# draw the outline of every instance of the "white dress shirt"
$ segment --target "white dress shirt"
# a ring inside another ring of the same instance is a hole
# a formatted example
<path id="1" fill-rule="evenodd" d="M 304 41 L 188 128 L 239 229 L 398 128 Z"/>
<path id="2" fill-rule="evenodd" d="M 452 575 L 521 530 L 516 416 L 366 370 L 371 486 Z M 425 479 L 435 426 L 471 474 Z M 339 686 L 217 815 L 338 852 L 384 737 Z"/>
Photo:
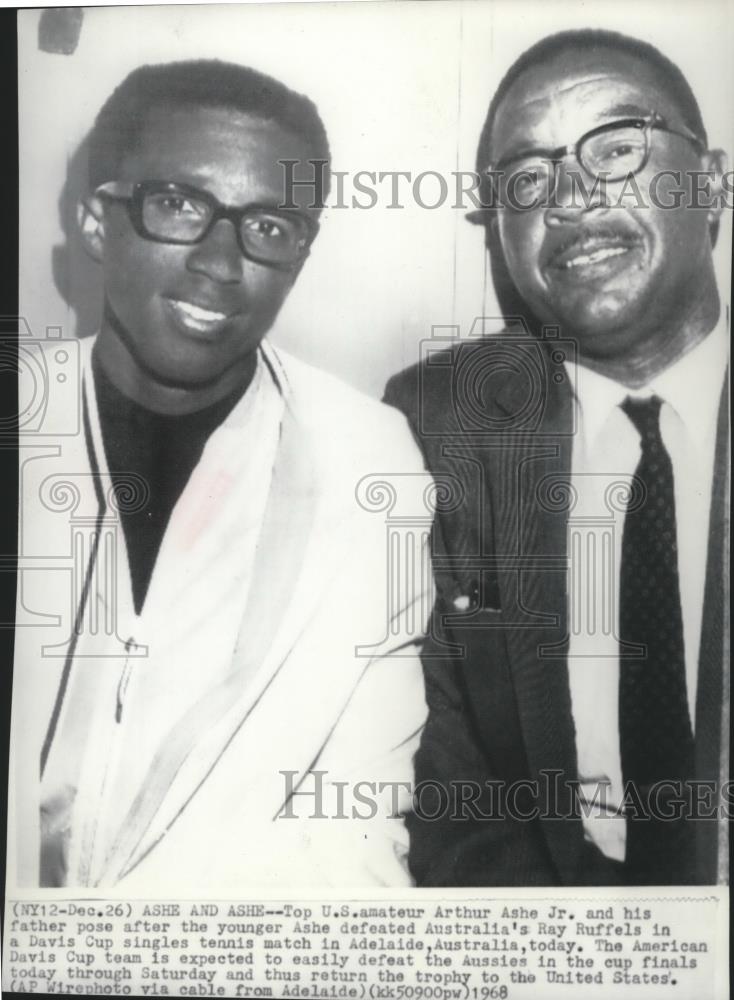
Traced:
<path id="1" fill-rule="evenodd" d="M 699 344 L 640 390 L 632 390 L 583 366 L 566 365 L 576 396 L 577 428 L 572 451 L 572 488 L 575 498 L 568 525 L 569 574 L 568 578 L 569 674 L 581 796 L 586 805 L 583 818 L 585 835 L 612 859 L 624 861 L 626 832 L 624 816 L 615 814 L 623 798 L 623 787 L 618 724 L 619 655 L 618 604 L 622 535 L 628 490 L 640 456 L 640 435 L 619 405 L 629 396 L 646 399 L 655 394 L 663 401 L 660 417 L 661 435 L 673 467 L 687 692 L 691 723 L 695 728 L 695 710 L 717 419 L 728 356 L 728 330 L 724 320 Z"/>

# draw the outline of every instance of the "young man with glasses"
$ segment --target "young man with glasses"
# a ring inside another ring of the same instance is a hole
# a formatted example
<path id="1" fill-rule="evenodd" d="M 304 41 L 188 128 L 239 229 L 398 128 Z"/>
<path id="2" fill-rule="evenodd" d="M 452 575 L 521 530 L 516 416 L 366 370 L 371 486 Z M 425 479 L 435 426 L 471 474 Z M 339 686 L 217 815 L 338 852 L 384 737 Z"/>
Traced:
<path id="1" fill-rule="evenodd" d="M 467 500 L 439 517 L 434 554 L 440 592 L 433 641 L 423 652 L 430 715 L 416 761 L 416 778 L 443 786 L 411 820 L 411 871 L 423 885 L 638 884 L 715 883 L 722 875 L 717 821 L 726 773 L 722 737 L 724 653 L 724 503 L 726 479 L 728 334 L 714 275 L 712 244 L 722 206 L 723 153 L 710 150 L 697 102 L 678 68 L 645 43 L 607 32 L 579 31 L 548 37 L 521 56 L 504 77 L 491 103 L 479 145 L 477 168 L 486 175 L 486 208 L 472 217 L 485 225 L 499 301 L 520 313 L 527 329 L 467 342 L 391 380 L 385 397 L 408 414 L 435 476 L 460 480 Z"/>
<path id="2" fill-rule="evenodd" d="M 16 835 L 20 884 L 101 887 L 122 883 L 132 892 L 281 885 L 408 884 L 402 802 L 391 786 L 378 804 L 378 782 L 411 782 L 413 750 L 425 713 L 421 667 L 413 644 L 421 638 L 421 592 L 404 592 L 388 628 L 385 520 L 359 503 L 355 492 L 364 477 L 397 471 L 424 477 L 422 461 L 402 416 L 263 342 L 304 263 L 320 225 L 312 187 L 294 187 L 295 201 L 285 208 L 283 160 L 296 161 L 306 176 L 321 168 L 327 195 L 329 148 L 315 105 L 277 81 L 242 66 L 200 61 L 139 68 L 120 85 L 100 111 L 89 140 L 89 193 L 78 209 L 84 245 L 101 266 L 105 307 L 98 336 L 81 344 L 81 433 L 62 440 L 57 460 L 24 466 L 27 528 L 47 558 L 68 535 L 70 517 L 83 513 L 92 533 L 75 549 L 74 588 L 48 572 L 45 607 L 59 615 L 56 639 L 47 629 L 19 630 L 14 713 L 18 727 Z M 78 498 L 72 513 L 52 501 L 30 506 L 57 475 Z M 350 783 L 369 782 L 376 801 L 354 810 Z"/>

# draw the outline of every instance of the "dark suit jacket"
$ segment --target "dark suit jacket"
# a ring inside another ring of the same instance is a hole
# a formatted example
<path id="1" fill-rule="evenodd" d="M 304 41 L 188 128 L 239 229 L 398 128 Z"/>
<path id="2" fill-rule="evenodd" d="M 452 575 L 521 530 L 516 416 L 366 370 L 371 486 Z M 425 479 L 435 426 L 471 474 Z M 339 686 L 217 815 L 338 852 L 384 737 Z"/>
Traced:
<path id="1" fill-rule="evenodd" d="M 420 363 L 389 380 L 385 400 L 405 412 L 438 484 L 439 507 L 434 532 L 434 559 L 438 595 L 430 637 L 424 649 L 424 666 L 430 715 L 415 763 L 423 816 L 411 818 L 411 870 L 419 885 L 543 885 L 614 884 L 624 880 L 619 867 L 585 841 L 574 792 L 577 764 L 567 665 L 566 552 L 574 406 L 563 362 L 572 347 L 564 341 L 513 335 L 460 341 L 440 351 L 439 345 Z M 696 710 L 697 778 L 719 781 L 724 627 L 724 555 L 727 442 L 726 391 L 720 413 Z M 704 884 L 716 883 L 717 823 L 696 822 L 696 850 L 687 881 Z M 513 809 L 529 815 L 536 804 L 542 816 L 528 820 L 495 818 L 508 809 L 502 793 L 515 783 Z M 458 781 L 482 785 L 495 781 L 472 806 L 457 807 L 457 798 L 471 799 L 471 790 L 459 791 Z M 447 798 L 434 783 L 451 788 Z"/>

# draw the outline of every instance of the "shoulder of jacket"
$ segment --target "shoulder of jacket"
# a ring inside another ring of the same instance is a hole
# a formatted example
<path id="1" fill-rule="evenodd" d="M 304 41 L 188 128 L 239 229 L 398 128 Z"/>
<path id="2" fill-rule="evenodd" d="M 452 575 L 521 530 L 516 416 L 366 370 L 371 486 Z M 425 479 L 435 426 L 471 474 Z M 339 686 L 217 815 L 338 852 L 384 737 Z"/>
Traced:
<path id="1" fill-rule="evenodd" d="M 448 429 L 455 404 L 457 374 L 461 371 L 462 380 L 484 380 L 495 362 L 501 363 L 503 350 L 507 345 L 507 336 L 517 340 L 517 331 L 506 329 L 484 337 L 452 338 L 451 344 L 445 340 L 427 341 L 423 343 L 423 359 L 390 377 L 386 387 L 384 401 L 405 413 L 413 427 L 421 426 L 420 414 L 431 414 L 431 423 L 439 422 L 442 413 Z"/>
<path id="2" fill-rule="evenodd" d="M 269 347 L 268 355 L 279 367 L 279 374 L 285 381 L 284 390 L 303 419 L 318 431 L 326 432 L 332 444 L 367 453 L 392 454 L 408 451 L 412 454 L 416 449 L 404 416 L 392 407 L 368 395 L 334 375 L 301 360 L 280 349 Z"/>

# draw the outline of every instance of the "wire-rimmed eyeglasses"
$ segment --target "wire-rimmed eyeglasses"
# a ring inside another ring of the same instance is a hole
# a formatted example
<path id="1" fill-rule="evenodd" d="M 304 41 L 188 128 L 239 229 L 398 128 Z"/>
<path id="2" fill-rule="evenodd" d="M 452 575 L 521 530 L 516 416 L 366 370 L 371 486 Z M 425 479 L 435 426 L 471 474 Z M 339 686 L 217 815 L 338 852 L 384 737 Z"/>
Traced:
<path id="1" fill-rule="evenodd" d="M 673 128 L 655 111 L 646 116 L 625 118 L 595 127 L 580 137 L 575 143 L 550 150 L 539 148 L 521 150 L 490 164 L 486 171 L 493 181 L 500 205 L 525 208 L 547 203 L 554 192 L 559 163 L 572 154 L 587 174 L 604 182 L 621 181 L 643 170 L 649 159 L 652 143 L 652 131 L 657 130 L 685 138 L 701 152 L 705 149 L 705 142 L 687 127 Z"/>

